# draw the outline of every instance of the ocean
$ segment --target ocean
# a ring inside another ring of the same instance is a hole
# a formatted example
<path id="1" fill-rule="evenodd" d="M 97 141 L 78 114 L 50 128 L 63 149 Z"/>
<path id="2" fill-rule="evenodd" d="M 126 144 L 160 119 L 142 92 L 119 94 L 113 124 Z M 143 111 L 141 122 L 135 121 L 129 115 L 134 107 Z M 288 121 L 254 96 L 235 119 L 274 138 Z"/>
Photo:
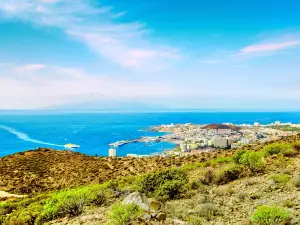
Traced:
<path id="1" fill-rule="evenodd" d="M 76 151 L 90 155 L 107 156 L 109 147 L 108 144 L 120 140 L 134 139 L 143 136 L 157 136 L 161 135 L 160 133 L 150 132 L 146 130 L 149 126 L 174 123 L 192 123 L 201 124 L 231 122 L 237 124 L 258 122 L 262 124 L 266 124 L 277 121 L 285 122 L 300 123 L 300 112 L 160 112 L 158 113 L 56 113 L 37 113 L 31 114 L 11 113 L 13 114 L 4 113 L 0 114 L 0 157 L 27 150 L 35 149 L 39 147 L 47 147 L 55 149 L 64 149 L 65 143 L 71 143 L 81 145 Z M 117 156 L 126 156 L 126 154 L 155 154 L 176 147 L 171 143 L 164 142 L 162 143 L 134 143 L 117 148 Z"/>

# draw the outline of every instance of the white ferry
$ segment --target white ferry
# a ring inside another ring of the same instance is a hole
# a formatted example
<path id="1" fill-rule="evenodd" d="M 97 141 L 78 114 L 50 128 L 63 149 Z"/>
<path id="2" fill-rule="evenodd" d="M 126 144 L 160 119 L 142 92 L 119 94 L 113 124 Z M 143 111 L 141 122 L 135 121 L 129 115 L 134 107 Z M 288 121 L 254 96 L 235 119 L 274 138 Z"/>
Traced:
<path id="1" fill-rule="evenodd" d="M 66 148 L 73 149 L 81 147 L 80 146 L 75 144 L 69 143 L 67 144 L 65 144 L 64 147 Z"/>

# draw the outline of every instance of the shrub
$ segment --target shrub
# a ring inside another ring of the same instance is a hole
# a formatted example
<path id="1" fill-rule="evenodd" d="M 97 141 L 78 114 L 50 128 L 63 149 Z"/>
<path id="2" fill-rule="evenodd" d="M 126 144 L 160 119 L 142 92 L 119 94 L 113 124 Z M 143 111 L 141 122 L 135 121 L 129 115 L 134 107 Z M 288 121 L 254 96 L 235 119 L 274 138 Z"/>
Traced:
<path id="1" fill-rule="evenodd" d="M 189 184 L 189 189 L 193 190 L 197 190 L 203 186 L 202 182 L 195 180 L 190 183 Z"/>
<path id="2" fill-rule="evenodd" d="M 242 155 L 247 151 L 243 150 L 239 150 L 238 153 L 237 151 L 233 157 L 233 161 L 237 164 L 240 164 L 240 162 Z"/>
<path id="3" fill-rule="evenodd" d="M 85 204 L 86 204 L 86 197 L 83 195 L 79 196 L 77 196 L 71 197 L 65 200 L 63 205 L 60 206 L 59 213 L 62 215 L 77 216 L 81 214 L 83 212 Z"/>
<path id="4" fill-rule="evenodd" d="M 242 154 L 239 160 L 240 164 L 241 164 L 248 168 L 252 173 L 256 173 L 262 171 L 264 167 L 264 165 L 263 154 L 259 152 L 255 152 L 247 151 L 246 152 Z"/>
<path id="5" fill-rule="evenodd" d="M 200 204 L 196 209 L 196 214 L 203 217 L 207 218 L 211 218 L 215 215 L 217 214 L 217 210 L 215 206 L 211 203 L 203 203 L 205 204 Z"/>
<path id="6" fill-rule="evenodd" d="M 81 214 L 87 201 L 87 197 L 83 192 L 79 191 L 74 191 L 69 190 L 65 191 L 62 191 L 54 194 L 46 203 L 44 207 L 44 215 L 45 219 L 54 219 L 59 217 L 68 215 L 73 216 L 77 216 Z"/>
<path id="7" fill-rule="evenodd" d="M 203 183 L 203 184 L 208 185 L 214 182 L 216 178 L 216 176 L 213 168 L 207 168 L 206 173 L 205 171 L 204 177 L 199 180 Z"/>
<path id="8" fill-rule="evenodd" d="M 300 141 L 295 141 L 297 142 L 294 142 L 292 146 L 293 146 L 293 147 L 296 151 L 300 152 Z"/>
<path id="9" fill-rule="evenodd" d="M 149 196 L 154 196 L 156 191 L 158 190 L 163 191 L 165 191 L 172 187 L 175 188 L 174 191 L 175 194 L 178 190 L 179 186 L 183 186 L 184 184 L 188 183 L 187 174 L 185 171 L 176 169 L 167 169 L 169 170 L 164 170 L 159 172 L 153 173 L 149 173 L 138 178 L 136 184 L 136 189 L 140 192 L 144 193 Z M 171 194 L 168 196 L 177 196 L 172 194 Z M 169 182 L 171 181 L 177 181 L 175 182 Z M 173 194 L 173 191 L 169 192 Z"/>
<path id="10" fill-rule="evenodd" d="M 274 180 L 275 183 L 278 184 L 285 184 L 289 182 L 290 178 L 290 176 L 286 174 L 275 174 L 277 175 L 273 175 L 269 176 L 270 181 L 271 179 Z"/>
<path id="11" fill-rule="evenodd" d="M 142 214 L 143 211 L 142 210 L 138 205 L 134 204 L 127 204 L 117 203 L 117 204 L 113 206 L 108 215 L 109 219 L 109 224 L 114 225 L 125 225 L 131 219 L 133 219 Z"/>
<path id="12" fill-rule="evenodd" d="M 230 182 L 239 178 L 242 171 L 243 167 L 239 165 L 232 164 L 227 168 L 223 169 L 216 174 L 216 183 L 219 184 L 225 184 Z"/>
<path id="13" fill-rule="evenodd" d="M 5 219 L 4 225 L 5 224 L 27 224 L 31 225 L 35 224 L 39 224 L 40 223 L 35 223 L 36 219 L 38 218 L 41 213 L 43 209 L 43 205 L 41 203 L 37 202 L 38 203 L 34 203 L 30 204 L 27 208 L 25 208 L 15 211 L 7 216 Z"/>
<path id="14" fill-rule="evenodd" d="M 286 210 L 283 208 L 279 206 L 259 206 L 252 215 L 251 217 L 251 221 L 262 225 L 275 225 L 286 224 L 290 219 L 290 213 Z"/>
<path id="15" fill-rule="evenodd" d="M 207 221 L 202 217 L 192 216 L 190 216 L 187 218 L 188 224 L 193 225 L 202 225 L 206 223 Z"/>
<path id="16" fill-rule="evenodd" d="M 91 202 L 93 205 L 100 206 L 104 204 L 105 204 L 106 200 L 106 196 L 104 192 L 96 192 L 91 200 Z"/>
<path id="17" fill-rule="evenodd" d="M 300 174 L 296 175 L 294 179 L 293 178 L 293 183 L 296 187 L 300 187 Z"/>
<path id="18" fill-rule="evenodd" d="M 264 147 L 264 152 L 266 156 L 271 155 L 278 154 L 282 154 L 286 156 L 290 156 L 295 154 L 295 150 L 293 148 L 291 144 L 281 143 L 272 143 L 274 144 L 270 144 Z"/>
<path id="19" fill-rule="evenodd" d="M 155 197 L 160 200 L 165 200 L 174 199 L 178 198 L 181 192 L 182 188 L 185 184 L 183 181 L 177 180 L 168 180 L 170 181 L 166 181 L 165 183 L 158 187 L 156 191 L 155 192 Z"/>
<path id="20" fill-rule="evenodd" d="M 231 157 L 218 157 L 218 158 L 210 160 L 206 162 L 206 166 L 210 166 L 215 167 L 217 165 L 221 164 L 225 164 L 233 162 L 233 158 Z"/>

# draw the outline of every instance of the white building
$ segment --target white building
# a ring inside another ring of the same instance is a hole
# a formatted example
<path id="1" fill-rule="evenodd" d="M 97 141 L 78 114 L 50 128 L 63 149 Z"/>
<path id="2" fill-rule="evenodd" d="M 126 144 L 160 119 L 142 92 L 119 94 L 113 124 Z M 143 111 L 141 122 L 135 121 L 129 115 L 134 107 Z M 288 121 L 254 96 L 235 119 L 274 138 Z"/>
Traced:
<path id="1" fill-rule="evenodd" d="M 260 123 L 256 122 L 254 122 L 254 126 L 260 126 Z"/>
<path id="2" fill-rule="evenodd" d="M 109 157 L 116 157 L 116 149 L 111 148 L 110 150 L 109 148 Z"/>

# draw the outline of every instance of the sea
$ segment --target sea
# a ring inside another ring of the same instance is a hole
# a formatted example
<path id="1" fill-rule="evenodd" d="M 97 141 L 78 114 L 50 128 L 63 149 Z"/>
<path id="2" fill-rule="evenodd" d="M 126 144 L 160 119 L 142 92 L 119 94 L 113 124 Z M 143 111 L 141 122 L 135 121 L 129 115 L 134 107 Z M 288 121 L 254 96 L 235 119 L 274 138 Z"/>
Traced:
<path id="1" fill-rule="evenodd" d="M 189 123 L 202 124 L 230 122 L 236 124 L 252 124 L 256 122 L 263 124 L 268 124 L 276 121 L 296 123 L 300 123 L 300 112 L 148 112 L 138 113 L 134 112 L 112 113 L 108 112 L 90 113 L 49 113 L 45 112 L 37 113 L 12 113 L 2 112 L 0 115 L 0 157 L 28 150 L 39 148 L 50 148 L 60 150 L 64 149 L 64 144 L 71 143 L 81 145 L 76 151 L 93 156 L 108 156 L 109 144 L 121 140 L 126 140 L 138 138 L 144 136 L 159 136 L 163 133 L 152 132 L 147 129 L 151 126 L 174 123 L 176 124 Z M 125 156 L 128 154 L 138 154 L 140 155 L 159 154 L 166 150 L 174 148 L 175 144 L 165 142 L 159 143 L 134 143 L 122 146 L 117 149 L 117 156 Z"/>

